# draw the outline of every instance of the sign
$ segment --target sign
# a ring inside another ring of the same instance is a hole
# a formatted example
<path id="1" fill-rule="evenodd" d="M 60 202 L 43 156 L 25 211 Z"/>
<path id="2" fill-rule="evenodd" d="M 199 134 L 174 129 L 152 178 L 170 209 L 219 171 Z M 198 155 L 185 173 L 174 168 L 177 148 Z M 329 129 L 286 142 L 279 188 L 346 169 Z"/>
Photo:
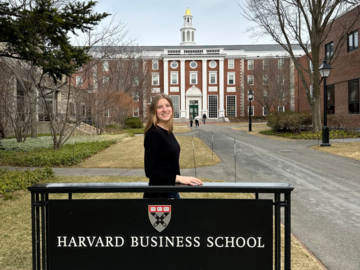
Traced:
<path id="1" fill-rule="evenodd" d="M 194 270 L 198 269 L 207 270 L 253 269 L 272 270 L 273 266 L 273 206 L 271 200 L 229 200 L 213 199 L 206 200 L 186 199 L 176 200 L 156 199 L 124 200 L 49 200 L 48 205 L 48 238 L 49 270 L 78 269 L 96 270 L 103 269 L 150 269 Z"/>

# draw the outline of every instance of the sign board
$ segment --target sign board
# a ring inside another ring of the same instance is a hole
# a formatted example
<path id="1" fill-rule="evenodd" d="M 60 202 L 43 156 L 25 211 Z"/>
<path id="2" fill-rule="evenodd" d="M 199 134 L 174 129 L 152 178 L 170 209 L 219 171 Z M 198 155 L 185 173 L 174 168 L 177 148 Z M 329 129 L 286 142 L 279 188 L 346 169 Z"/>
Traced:
<path id="1" fill-rule="evenodd" d="M 155 199 L 127 200 L 49 200 L 48 205 L 48 255 L 50 270 L 92 269 L 167 269 L 178 270 L 189 269 L 194 270 L 198 269 L 209 270 L 252 269 L 273 270 L 273 206 L 271 200 L 253 200 L 189 199 L 173 200 Z"/>

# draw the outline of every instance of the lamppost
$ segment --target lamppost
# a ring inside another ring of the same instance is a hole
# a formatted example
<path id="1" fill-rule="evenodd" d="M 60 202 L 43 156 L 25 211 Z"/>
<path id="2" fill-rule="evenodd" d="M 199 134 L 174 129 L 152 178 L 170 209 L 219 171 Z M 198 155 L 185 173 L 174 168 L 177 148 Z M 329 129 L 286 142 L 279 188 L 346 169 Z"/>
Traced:
<path id="1" fill-rule="evenodd" d="M 251 118 L 252 112 L 251 101 L 253 100 L 254 96 L 254 94 L 252 90 L 250 89 L 248 92 L 248 99 L 250 103 L 249 108 L 249 132 L 253 131 L 252 130 L 252 125 Z"/>
<path id="2" fill-rule="evenodd" d="M 327 90 L 326 79 L 329 75 L 332 68 L 331 67 L 327 62 L 326 59 L 324 59 L 323 64 L 319 67 L 319 71 L 324 81 L 324 120 L 322 130 L 322 141 L 321 146 L 325 147 L 327 146 L 331 146 L 331 144 L 329 142 L 329 129 L 327 126 Z"/>

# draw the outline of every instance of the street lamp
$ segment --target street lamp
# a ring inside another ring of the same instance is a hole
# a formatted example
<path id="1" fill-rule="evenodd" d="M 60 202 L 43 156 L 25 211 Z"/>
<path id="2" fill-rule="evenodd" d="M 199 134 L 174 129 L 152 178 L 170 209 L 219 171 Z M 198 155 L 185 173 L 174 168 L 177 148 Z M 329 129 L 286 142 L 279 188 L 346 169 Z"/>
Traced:
<path id="1" fill-rule="evenodd" d="M 252 90 L 250 89 L 248 92 L 248 99 L 250 103 L 249 108 L 249 132 L 253 131 L 252 130 L 252 125 L 251 118 L 252 112 L 251 101 L 253 100 L 254 96 L 254 94 Z"/>
<path id="2" fill-rule="evenodd" d="M 327 146 L 331 146 L 331 144 L 329 142 L 329 129 L 327 126 L 327 90 L 326 79 L 329 75 L 332 68 L 331 67 L 327 62 L 326 59 L 324 59 L 323 64 L 319 67 L 319 71 L 324 81 L 324 121 L 322 129 L 322 142 L 321 146 L 325 147 Z"/>

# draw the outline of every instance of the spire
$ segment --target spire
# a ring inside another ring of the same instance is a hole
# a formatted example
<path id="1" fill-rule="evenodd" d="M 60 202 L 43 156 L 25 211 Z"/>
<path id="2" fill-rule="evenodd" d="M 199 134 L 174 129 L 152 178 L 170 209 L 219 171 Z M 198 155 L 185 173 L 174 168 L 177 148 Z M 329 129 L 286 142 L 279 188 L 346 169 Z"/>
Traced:
<path id="1" fill-rule="evenodd" d="M 196 29 L 192 24 L 192 19 L 193 17 L 189 8 L 188 6 L 187 9 L 184 16 L 183 15 L 184 20 L 184 24 L 182 28 L 180 29 L 181 33 L 181 41 L 180 45 L 196 45 L 195 40 L 195 33 Z"/>

